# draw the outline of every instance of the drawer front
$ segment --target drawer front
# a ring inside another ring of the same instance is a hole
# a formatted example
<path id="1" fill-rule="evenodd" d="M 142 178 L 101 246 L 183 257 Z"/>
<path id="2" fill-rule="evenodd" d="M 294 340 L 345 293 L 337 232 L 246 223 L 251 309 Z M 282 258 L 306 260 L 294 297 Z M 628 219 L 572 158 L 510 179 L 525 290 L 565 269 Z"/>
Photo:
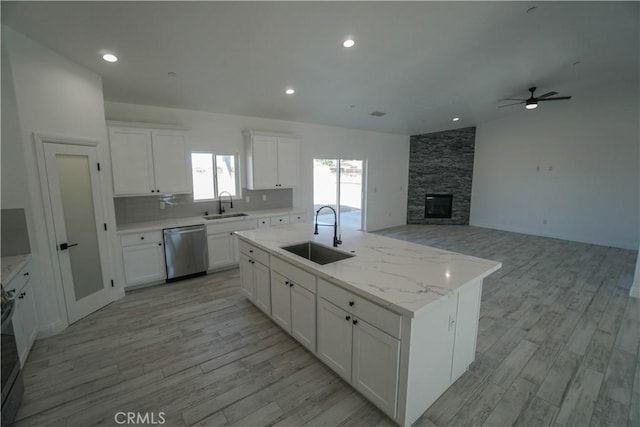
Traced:
<path id="1" fill-rule="evenodd" d="M 272 258 L 271 266 L 272 270 L 278 273 L 286 278 L 303 287 L 311 292 L 316 293 L 316 277 L 312 274 L 307 272 L 284 261 L 276 257 Z"/>
<path id="2" fill-rule="evenodd" d="M 269 266 L 269 254 L 265 251 L 245 242 L 245 241 L 239 239 L 239 246 L 240 252 L 250 257 L 256 261 L 261 263 L 266 266 Z"/>
<path id="3" fill-rule="evenodd" d="M 268 218 L 259 218 L 257 221 L 257 225 L 258 229 L 267 228 L 268 228 L 272 225 L 271 224 L 270 218 L 266 217 Z"/>
<path id="4" fill-rule="evenodd" d="M 385 332 L 396 338 L 400 338 L 401 330 L 401 316 L 350 292 L 327 281 L 322 279 L 318 279 L 318 294 L 339 307 L 368 322 Z"/>
<path id="5" fill-rule="evenodd" d="M 255 219 L 247 219 L 247 220 L 227 222 L 217 223 L 207 223 L 207 233 L 208 235 L 239 231 L 246 230 L 257 229 L 257 223 Z"/>
<path id="6" fill-rule="evenodd" d="M 17 297 L 29 280 L 31 272 L 30 274 L 29 264 L 28 264 L 22 268 L 9 283 L 9 284 L 4 287 L 7 291 L 13 291 L 14 293 L 13 297 Z"/>
<path id="7" fill-rule="evenodd" d="M 307 214 L 303 213 L 299 214 L 293 214 L 289 215 L 289 220 L 291 224 L 298 223 L 306 222 L 307 220 Z"/>
<path id="8" fill-rule="evenodd" d="M 283 215 L 281 216 L 271 217 L 270 222 L 272 226 L 278 225 L 289 224 L 289 215 Z"/>
<path id="9" fill-rule="evenodd" d="M 127 234 L 121 236 L 121 244 L 123 247 L 137 245 L 139 244 L 156 243 L 162 242 L 162 231 L 150 231 L 152 232 L 147 232 Z"/>

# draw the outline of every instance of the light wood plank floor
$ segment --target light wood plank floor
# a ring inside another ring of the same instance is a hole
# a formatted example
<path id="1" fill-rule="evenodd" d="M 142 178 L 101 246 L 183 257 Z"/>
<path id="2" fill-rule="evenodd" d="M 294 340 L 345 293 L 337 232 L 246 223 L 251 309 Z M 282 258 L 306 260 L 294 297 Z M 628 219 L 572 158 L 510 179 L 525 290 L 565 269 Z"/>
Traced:
<path id="1" fill-rule="evenodd" d="M 116 412 L 164 413 L 165 425 L 315 426 L 389 426 L 390 420 L 276 326 L 239 293 L 238 269 L 200 278 L 136 291 L 73 325 L 59 335 L 36 342 L 24 370 L 26 390 L 17 426 L 67 425 L 72 426 L 113 425 Z M 406 226 L 383 231 L 379 234 L 500 261 L 504 267 L 484 282 L 476 363 L 415 423 L 420 426 L 505 425 L 542 426 L 640 426 L 640 300 L 628 298 L 637 252 L 470 227 L 454 226 Z"/>

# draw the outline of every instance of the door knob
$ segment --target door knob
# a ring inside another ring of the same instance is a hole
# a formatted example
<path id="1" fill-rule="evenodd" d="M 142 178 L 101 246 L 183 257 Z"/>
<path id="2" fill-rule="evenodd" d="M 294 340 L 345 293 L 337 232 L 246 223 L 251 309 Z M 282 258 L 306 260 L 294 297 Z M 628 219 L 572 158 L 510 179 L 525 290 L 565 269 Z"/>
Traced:
<path id="1" fill-rule="evenodd" d="M 78 246 L 78 243 L 72 243 L 70 244 L 65 242 L 59 245 L 60 250 L 66 250 L 71 247 Z"/>

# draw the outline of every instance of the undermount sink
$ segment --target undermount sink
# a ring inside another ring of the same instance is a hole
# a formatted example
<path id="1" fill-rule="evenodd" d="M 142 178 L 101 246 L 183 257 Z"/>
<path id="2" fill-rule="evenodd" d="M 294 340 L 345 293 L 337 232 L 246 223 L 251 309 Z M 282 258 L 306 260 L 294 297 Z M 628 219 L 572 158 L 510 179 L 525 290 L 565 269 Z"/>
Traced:
<path id="1" fill-rule="evenodd" d="M 207 220 L 213 220 L 229 218 L 240 217 L 248 216 L 248 214 L 244 213 L 228 213 L 226 214 L 211 215 L 205 216 L 203 218 Z"/>
<path id="2" fill-rule="evenodd" d="M 316 243 L 312 241 L 306 242 L 288 246 L 286 246 L 280 248 L 318 264 L 323 265 L 354 257 L 355 255 L 342 252 Z"/>

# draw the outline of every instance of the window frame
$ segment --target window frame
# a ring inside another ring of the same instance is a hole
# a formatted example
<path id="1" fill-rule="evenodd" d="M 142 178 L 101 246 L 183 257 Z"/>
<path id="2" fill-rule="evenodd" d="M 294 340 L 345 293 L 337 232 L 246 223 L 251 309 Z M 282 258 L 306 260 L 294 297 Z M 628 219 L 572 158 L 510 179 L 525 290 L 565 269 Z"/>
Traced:
<path id="1" fill-rule="evenodd" d="M 209 154 L 212 156 L 213 176 L 213 182 L 214 198 L 193 199 L 194 204 L 195 203 L 217 201 L 219 200 L 218 196 L 220 192 L 217 177 L 217 156 L 233 156 L 235 161 L 236 195 L 232 196 L 232 200 L 243 200 L 241 180 L 241 170 L 240 157 L 239 153 L 230 153 L 199 150 L 197 151 L 191 151 L 191 155 L 195 154 Z M 191 173 L 193 176 L 193 164 L 191 164 Z M 193 193 L 193 182 L 191 183 L 192 189 L 192 195 Z M 191 156 L 191 162 L 193 157 Z"/>

